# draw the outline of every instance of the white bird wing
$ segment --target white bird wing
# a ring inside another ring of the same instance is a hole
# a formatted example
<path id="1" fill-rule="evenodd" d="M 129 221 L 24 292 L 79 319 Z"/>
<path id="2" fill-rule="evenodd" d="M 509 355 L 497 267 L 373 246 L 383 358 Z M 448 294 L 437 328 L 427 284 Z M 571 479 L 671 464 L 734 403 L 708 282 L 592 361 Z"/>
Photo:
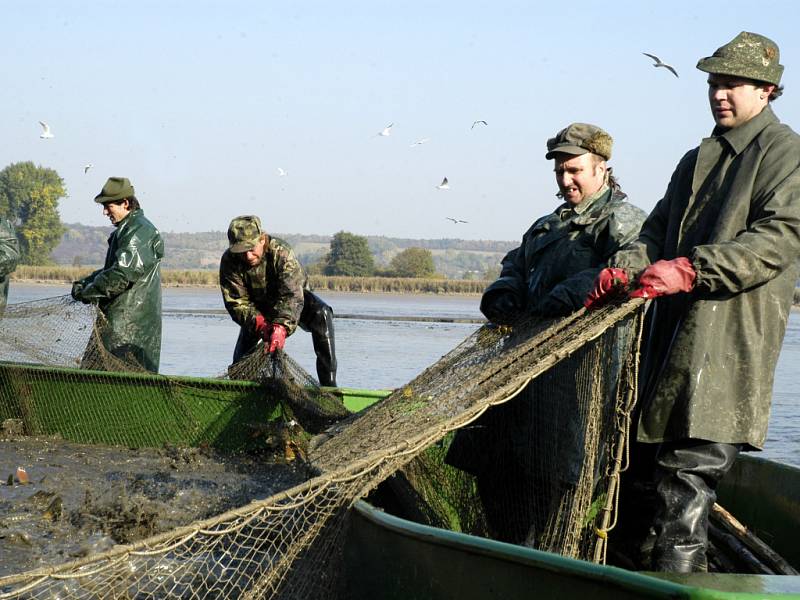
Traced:
<path id="1" fill-rule="evenodd" d="M 471 127 L 472 130 L 477 124 L 483 124 L 484 126 L 488 126 L 488 123 L 484 120 L 477 120 L 475 121 L 474 121 Z"/>
<path id="2" fill-rule="evenodd" d="M 679 77 L 678 73 L 676 71 L 672 66 L 667 64 L 663 64 L 662 66 L 663 66 L 669 70 L 671 72 L 677 77 Z"/>
<path id="3" fill-rule="evenodd" d="M 652 59 L 656 62 L 657 65 L 661 64 L 662 62 L 660 58 L 654 55 L 647 53 L 643 52 L 644 55 Z"/>
<path id="4" fill-rule="evenodd" d="M 41 126 L 43 130 L 43 133 L 48 134 L 50 133 L 50 128 L 48 124 L 42 121 L 38 121 Z"/>

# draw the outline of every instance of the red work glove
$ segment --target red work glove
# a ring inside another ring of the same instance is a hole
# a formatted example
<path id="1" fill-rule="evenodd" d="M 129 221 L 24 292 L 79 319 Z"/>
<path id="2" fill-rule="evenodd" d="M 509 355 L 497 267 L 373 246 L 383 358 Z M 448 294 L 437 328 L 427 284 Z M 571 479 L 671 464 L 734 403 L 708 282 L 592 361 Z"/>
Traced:
<path id="1" fill-rule="evenodd" d="M 272 324 L 266 321 L 262 314 L 258 314 L 256 317 L 256 332 L 263 341 L 268 342 L 270 339 L 272 327 Z"/>
<path id="2" fill-rule="evenodd" d="M 639 278 L 638 283 L 640 287 L 631 293 L 629 297 L 640 298 L 654 298 L 659 296 L 670 295 L 682 292 L 688 292 L 693 289 L 696 277 L 696 273 L 689 259 L 684 256 L 670 260 L 660 260 L 652 264 L 645 269 Z"/>
<path id="3" fill-rule="evenodd" d="M 595 280 L 593 288 L 587 297 L 584 302 L 584 306 L 590 310 L 601 307 L 609 300 L 612 292 L 616 289 L 627 286 L 629 282 L 626 272 L 622 269 L 609 267 L 600 271 Z"/>
<path id="4" fill-rule="evenodd" d="M 272 324 L 272 330 L 268 352 L 272 353 L 278 350 L 283 350 L 287 334 L 286 328 L 280 324 Z"/>

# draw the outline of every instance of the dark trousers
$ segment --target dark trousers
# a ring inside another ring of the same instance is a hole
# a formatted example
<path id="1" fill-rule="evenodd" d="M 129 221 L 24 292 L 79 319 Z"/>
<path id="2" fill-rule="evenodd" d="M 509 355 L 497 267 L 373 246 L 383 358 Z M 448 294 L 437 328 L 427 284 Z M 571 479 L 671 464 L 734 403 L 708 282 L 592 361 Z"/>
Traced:
<path id="1" fill-rule="evenodd" d="M 333 319 L 333 310 L 320 298 L 311 292 L 304 289 L 304 306 L 298 324 L 302 329 L 311 333 L 312 341 L 316 356 L 316 368 L 320 386 L 336 386 L 336 380 L 337 362 L 335 352 L 335 341 Z M 253 331 L 241 328 L 234 351 L 233 362 L 237 362 L 245 355 L 254 349 L 260 340 L 259 336 Z"/>

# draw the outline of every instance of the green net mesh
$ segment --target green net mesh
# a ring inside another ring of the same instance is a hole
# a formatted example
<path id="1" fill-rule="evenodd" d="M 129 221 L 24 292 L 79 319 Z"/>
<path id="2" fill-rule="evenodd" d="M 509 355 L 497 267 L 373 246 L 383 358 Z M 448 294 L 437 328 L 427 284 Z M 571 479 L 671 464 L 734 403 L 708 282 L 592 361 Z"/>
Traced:
<path id="1" fill-rule="evenodd" d="M 0 598 L 334 598 L 344 593 L 341 564 L 349 506 L 369 493 L 383 497 L 397 511 L 420 522 L 521 543 L 588 560 L 603 561 L 606 532 L 614 526 L 614 501 L 634 396 L 637 360 L 635 340 L 641 331 L 641 300 L 576 314 L 558 321 L 518 323 L 512 331 L 483 327 L 408 384 L 354 418 L 337 422 L 344 413 L 340 401 L 313 387 L 311 378 L 286 357 L 277 364 L 259 351 L 227 373 L 225 380 L 148 375 L 106 352 L 96 341 L 102 322 L 92 309 L 61 298 L 9 307 L 0 325 L 1 418 L 19 420 L 27 433 L 57 433 L 76 441 L 107 444 L 208 444 L 242 449 L 252 437 L 241 432 L 275 418 L 301 423 L 305 440 L 318 430 L 308 449 L 311 472 L 305 483 L 209 519 L 69 563 L 0 578 Z"/>

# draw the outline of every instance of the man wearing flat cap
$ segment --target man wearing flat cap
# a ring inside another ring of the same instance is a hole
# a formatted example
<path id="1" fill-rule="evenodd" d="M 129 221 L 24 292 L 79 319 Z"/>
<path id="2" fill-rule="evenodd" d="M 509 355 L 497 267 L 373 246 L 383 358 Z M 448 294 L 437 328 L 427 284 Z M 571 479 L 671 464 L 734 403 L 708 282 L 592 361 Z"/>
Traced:
<path id="1" fill-rule="evenodd" d="M 159 369 L 161 341 L 161 290 L 160 267 L 164 252 L 164 245 L 158 229 L 146 218 L 134 193 L 134 188 L 127 178 L 110 177 L 94 200 L 103 207 L 103 214 L 108 217 L 115 229 L 107 240 L 109 246 L 103 268 L 72 284 L 72 298 L 85 303 L 96 303 L 108 322 L 100 328 L 99 334 L 104 348 L 118 358 L 156 373 Z"/>
<path id="2" fill-rule="evenodd" d="M 500 277 L 484 291 L 479 308 L 493 324 L 510 325 L 529 315 L 547 318 L 565 316 L 581 308 L 595 278 L 610 256 L 636 237 L 647 214 L 627 201 L 607 164 L 612 152 L 612 137 L 598 126 L 574 122 L 547 141 L 546 159 L 553 159 L 558 195 L 563 201 L 553 212 L 536 220 L 523 236 L 521 245 L 504 256 Z M 448 453 L 447 462 L 475 476 L 492 538 L 539 548 L 546 522 L 563 497 L 570 497 L 579 481 L 584 458 L 583 425 L 578 406 L 584 401 L 576 387 L 576 373 L 582 372 L 580 355 L 551 369 L 545 378 L 532 381 L 520 395 L 511 402 L 490 409 L 471 427 L 458 430 Z M 559 462 L 559 481 L 549 481 L 540 465 L 548 459 Z"/>
<path id="3" fill-rule="evenodd" d="M 265 351 L 272 352 L 283 349 L 286 337 L 292 334 L 298 326 L 312 334 L 312 341 L 316 356 L 316 368 L 320 386 L 336 386 L 336 359 L 332 309 L 309 289 L 306 274 L 288 243 L 263 231 L 260 219 L 252 214 L 233 218 L 228 229 L 229 248 L 223 253 L 220 264 L 220 283 L 224 304 L 232 319 L 241 327 L 233 358 L 235 364 L 263 340 Z"/>
<path id="4" fill-rule="evenodd" d="M 545 158 L 554 160 L 554 169 L 559 198 L 565 200 L 553 212 L 538 219 L 523 236 L 521 245 L 504 256 L 500 277 L 485 290 L 479 307 L 489 320 L 498 324 L 509 324 L 522 315 L 531 313 L 549 317 L 566 315 L 581 308 L 596 276 L 610 256 L 636 236 L 646 214 L 628 202 L 607 165 L 612 149 L 612 137 L 599 127 L 584 123 L 573 123 L 548 140 Z"/>
<path id="5" fill-rule="evenodd" d="M 728 471 L 741 450 L 761 450 L 766 438 L 774 372 L 790 311 L 800 255 L 800 137 L 777 118 L 770 104 L 782 94 L 778 46 L 770 38 L 744 31 L 709 57 L 700 60 L 696 68 L 707 73 L 708 97 L 715 126 L 711 134 L 680 160 L 664 195 L 649 216 L 637 240 L 612 257 L 586 303 L 602 302 L 613 281 L 630 281 L 634 296 L 653 298 L 642 369 L 637 440 L 633 453 L 641 459 L 654 454 L 639 471 L 639 479 L 650 478 L 655 495 L 642 568 L 683 572 L 706 570 L 707 525 L 717 483 Z M 619 514 L 644 510 L 642 501 L 626 507 L 624 497 Z"/>

